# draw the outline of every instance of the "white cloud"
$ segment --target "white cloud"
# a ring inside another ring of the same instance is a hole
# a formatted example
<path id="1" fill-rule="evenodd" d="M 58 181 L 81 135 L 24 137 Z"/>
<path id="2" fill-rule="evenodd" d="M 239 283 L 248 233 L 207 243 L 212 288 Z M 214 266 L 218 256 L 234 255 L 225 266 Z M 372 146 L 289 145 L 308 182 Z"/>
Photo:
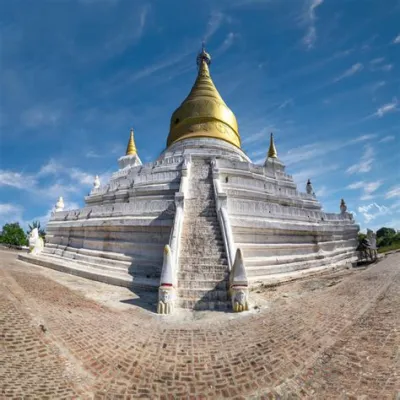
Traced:
<path id="1" fill-rule="evenodd" d="M 22 221 L 23 208 L 19 205 L 8 203 L 0 203 L 0 229 L 5 223 L 20 222 Z"/>
<path id="2" fill-rule="evenodd" d="M 362 142 L 373 139 L 378 135 L 374 134 L 364 134 L 366 135 L 361 135 L 357 137 L 356 138 L 349 141 L 348 144 L 354 144 Z"/>
<path id="3" fill-rule="evenodd" d="M 394 39 L 392 43 L 395 44 L 399 44 L 400 42 L 400 34 L 398 35 L 394 38 Z"/>
<path id="4" fill-rule="evenodd" d="M 84 186 L 85 185 L 89 186 L 93 184 L 94 176 L 91 174 L 89 174 L 80 170 L 76 168 L 71 168 L 66 170 L 66 173 L 69 174 L 70 178 L 74 181 L 76 181 L 80 184 Z"/>
<path id="5" fill-rule="evenodd" d="M 94 53 L 90 51 L 92 61 L 106 55 L 109 57 L 122 53 L 130 46 L 136 43 L 138 43 L 145 33 L 147 22 L 151 9 L 150 4 L 145 4 L 140 6 L 127 16 L 127 19 L 123 25 L 118 25 L 119 29 L 109 36 L 109 40 L 106 40 L 97 55 L 96 48 Z"/>
<path id="6" fill-rule="evenodd" d="M 23 112 L 21 116 L 22 123 L 29 128 L 36 128 L 42 126 L 55 126 L 60 120 L 62 115 L 60 110 L 53 109 L 47 106 L 36 106 Z"/>
<path id="7" fill-rule="evenodd" d="M 313 25 L 308 28 L 306 33 L 304 37 L 303 38 L 303 42 L 306 46 L 309 49 L 313 48 L 315 44 L 317 38 L 316 29 L 314 25 Z"/>
<path id="8" fill-rule="evenodd" d="M 386 192 L 385 198 L 388 199 L 398 197 L 400 197 L 400 185 L 396 185 L 396 186 L 391 187 L 387 193 Z"/>
<path id="9" fill-rule="evenodd" d="M 372 115 L 375 116 L 382 117 L 386 114 L 390 112 L 393 112 L 398 110 L 397 105 L 398 105 L 398 101 L 397 98 L 394 98 L 392 102 L 385 104 L 377 109 L 377 111 Z"/>
<path id="10" fill-rule="evenodd" d="M 60 163 L 53 159 L 50 159 L 48 163 L 42 166 L 38 173 L 38 176 L 54 175 L 59 173 L 63 171 L 63 167 Z"/>
<path id="11" fill-rule="evenodd" d="M 294 104 L 293 100 L 294 99 L 290 98 L 281 103 L 278 107 L 278 109 L 283 109 L 289 106 Z"/>
<path id="12" fill-rule="evenodd" d="M 73 183 L 65 184 L 67 183 L 56 182 L 56 183 L 46 186 L 41 187 L 36 190 L 37 193 L 42 193 L 42 195 L 49 199 L 55 200 L 60 196 L 66 197 L 68 193 L 81 193 L 83 188 Z"/>
<path id="13" fill-rule="evenodd" d="M 322 186 L 318 189 L 317 189 L 315 193 L 317 197 L 326 197 L 329 193 L 329 191 L 327 187 L 326 186 Z"/>
<path id="14" fill-rule="evenodd" d="M 381 69 L 383 71 L 387 71 L 385 72 L 392 70 L 394 66 L 393 64 L 386 64 L 382 66 Z"/>
<path id="15" fill-rule="evenodd" d="M 378 217 L 385 216 L 383 215 L 391 214 L 391 210 L 387 207 L 383 205 L 379 205 L 376 203 L 371 203 L 371 204 L 364 206 L 362 206 L 358 207 L 358 212 L 363 215 L 365 223 L 367 223 L 373 220 Z"/>
<path id="16" fill-rule="evenodd" d="M 374 65 L 382 63 L 385 59 L 384 57 L 381 57 L 373 59 L 370 61 L 370 64 Z"/>
<path id="17" fill-rule="evenodd" d="M 322 4 L 324 0 L 307 0 L 306 5 L 306 9 L 304 13 L 302 18 L 303 24 L 307 25 L 307 30 L 302 40 L 303 44 L 309 49 L 313 48 L 317 39 L 317 32 L 315 24 L 316 20 L 316 9 Z"/>
<path id="18" fill-rule="evenodd" d="M 363 201 L 372 199 L 374 197 L 373 193 L 382 185 L 382 180 L 370 182 L 359 181 L 354 183 L 347 186 L 347 189 L 355 190 L 358 189 L 362 189 L 363 193 L 361 199 Z"/>
<path id="19" fill-rule="evenodd" d="M 382 185 L 382 181 L 380 180 L 378 181 L 370 182 L 365 184 L 364 189 L 365 192 L 367 193 L 371 193 L 375 191 Z"/>
<path id="20" fill-rule="evenodd" d="M 228 50 L 234 43 L 236 39 L 239 35 L 232 32 L 230 32 L 226 37 L 224 41 L 217 49 L 214 53 L 218 55 L 219 54 L 221 54 Z"/>
<path id="21" fill-rule="evenodd" d="M 308 144 L 291 149 L 284 154 L 281 158 L 287 166 L 288 165 L 296 164 L 305 160 L 312 159 L 323 156 L 327 154 L 352 145 L 370 140 L 376 137 L 376 134 L 364 134 L 352 139 L 346 141 L 318 142 Z"/>
<path id="22" fill-rule="evenodd" d="M 137 36 L 140 37 L 143 35 L 146 23 L 150 9 L 150 7 L 147 3 L 142 9 L 139 16 L 139 24 L 138 29 Z"/>
<path id="23" fill-rule="evenodd" d="M 164 57 L 159 61 L 153 64 L 131 74 L 128 78 L 124 78 L 124 84 L 129 84 L 150 76 L 158 72 L 172 67 L 182 62 L 182 60 L 188 56 L 188 55 L 194 53 L 192 48 L 178 54 L 173 54 L 168 57 Z"/>
<path id="24" fill-rule="evenodd" d="M 370 66 L 370 70 L 373 71 L 384 71 L 386 72 L 392 70 L 394 66 L 393 64 L 384 64 L 382 63 L 386 60 L 385 59 L 384 57 L 381 57 L 373 59 L 369 62 Z"/>
<path id="25" fill-rule="evenodd" d="M 21 215 L 23 211 L 23 209 L 21 206 L 9 203 L 0 203 L 0 216 L 7 215 L 7 216 L 11 214 L 11 215 L 15 215 L 16 214 Z"/>
<path id="26" fill-rule="evenodd" d="M 400 209 L 400 200 L 398 201 L 397 201 L 390 206 L 391 211 L 392 210 L 395 210 Z M 399 197 L 400 199 L 400 194 Z"/>
<path id="27" fill-rule="evenodd" d="M 215 12 L 212 12 L 209 20 L 207 24 L 207 28 L 205 33 L 203 39 L 206 42 L 210 40 L 211 38 L 221 26 L 225 18 L 225 16 L 222 12 L 218 11 L 213 11 Z"/>
<path id="28" fill-rule="evenodd" d="M 357 189 L 363 188 L 364 184 L 364 182 L 363 181 L 360 181 L 353 183 L 347 186 L 347 188 L 352 190 Z"/>
<path id="29" fill-rule="evenodd" d="M 333 164 L 331 165 L 312 168 L 307 168 L 293 173 L 293 178 L 296 184 L 299 185 L 300 190 L 304 190 L 307 180 L 310 179 L 312 183 L 314 179 L 319 176 L 324 175 L 330 172 L 337 170 L 340 166 Z M 314 186 L 314 191 L 315 189 L 317 194 L 319 188 Z"/>
<path id="30" fill-rule="evenodd" d="M 42 166 L 36 174 L 24 174 L 17 172 L 4 170 L 0 170 L 0 186 L 8 186 L 33 193 L 42 197 L 52 202 L 60 196 L 66 196 L 72 193 L 86 195 L 85 190 L 90 189 L 94 180 L 94 175 L 91 174 L 74 167 L 67 167 L 58 161 L 51 159 L 48 163 Z M 107 182 L 111 174 L 107 172 L 99 175 L 101 182 Z M 53 182 L 45 182 L 42 180 L 49 177 L 53 177 Z"/>
<path id="31" fill-rule="evenodd" d="M 264 128 L 257 132 L 244 137 L 242 141 L 243 144 L 248 145 L 261 141 L 266 142 L 266 151 L 268 150 L 269 142 L 267 139 L 268 136 L 269 138 L 270 132 L 275 132 L 279 131 L 278 129 L 273 126 L 269 126 L 269 127 Z"/>
<path id="32" fill-rule="evenodd" d="M 63 164 L 53 159 L 51 159 L 46 165 L 42 166 L 37 176 L 54 175 L 65 175 L 69 177 L 75 184 L 77 183 L 81 185 L 85 186 L 91 185 L 93 182 L 94 176 L 81 170 L 77 168 L 64 166 Z"/>
<path id="33" fill-rule="evenodd" d="M 384 137 L 379 141 L 381 143 L 385 143 L 390 142 L 395 140 L 395 137 L 393 135 L 389 135 Z"/>
<path id="34" fill-rule="evenodd" d="M 101 158 L 102 156 L 94 151 L 95 150 L 90 150 L 84 155 L 88 158 Z"/>
<path id="35" fill-rule="evenodd" d="M 386 82 L 384 81 L 380 81 L 370 86 L 370 88 L 371 92 L 375 92 L 380 88 L 386 85 Z"/>
<path id="36" fill-rule="evenodd" d="M 374 150 L 371 145 L 367 145 L 363 148 L 365 149 L 363 154 L 359 162 L 349 167 L 346 171 L 348 174 L 361 173 L 365 173 L 370 171 L 372 167 L 372 165 L 374 161 Z"/>
<path id="37" fill-rule="evenodd" d="M 24 189 L 28 190 L 34 188 L 37 182 L 33 176 L 17 172 L 6 170 L 0 170 L 0 186 L 6 186 L 13 187 L 19 189 Z"/>
<path id="38" fill-rule="evenodd" d="M 355 74 L 363 69 L 363 64 L 361 63 L 358 63 L 354 64 L 348 69 L 341 74 L 341 75 L 334 79 L 334 82 L 337 82 L 341 80 L 351 76 Z"/>

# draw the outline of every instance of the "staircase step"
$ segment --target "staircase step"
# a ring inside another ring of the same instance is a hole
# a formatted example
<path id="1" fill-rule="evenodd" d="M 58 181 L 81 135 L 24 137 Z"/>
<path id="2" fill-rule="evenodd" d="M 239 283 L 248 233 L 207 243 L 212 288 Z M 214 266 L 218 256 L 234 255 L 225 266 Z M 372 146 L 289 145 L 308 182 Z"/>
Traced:
<path id="1" fill-rule="evenodd" d="M 201 266 L 211 266 L 220 268 L 228 265 L 227 258 L 224 257 L 220 255 L 221 256 L 208 257 L 204 257 L 193 255 L 189 257 L 188 256 L 182 257 L 180 257 L 179 262 L 180 267 L 181 269 L 186 266 L 184 265 Z"/>
<path id="2" fill-rule="evenodd" d="M 27 261 L 42 266 L 85 278 L 114 285 L 135 288 L 142 288 L 156 291 L 159 285 L 159 279 L 155 279 L 135 278 L 126 273 L 121 273 L 102 271 L 97 268 L 82 265 L 68 260 L 64 260 L 51 256 L 32 256 L 28 254 L 21 254 L 17 257 L 23 261 Z"/>
<path id="3" fill-rule="evenodd" d="M 194 248 L 197 250 L 201 250 L 203 254 L 212 248 L 216 250 L 220 255 L 224 250 L 224 244 L 220 241 L 216 239 L 212 238 L 211 240 L 211 237 L 208 241 L 204 240 L 202 240 L 192 239 L 190 243 L 187 243 L 181 246 L 182 249 L 190 249 Z"/>
<path id="4" fill-rule="evenodd" d="M 185 200 L 184 219 L 180 248 L 178 280 L 178 306 L 195 309 L 229 309 L 230 304 L 228 300 L 228 266 L 223 239 L 216 209 L 210 162 L 204 159 L 193 157 L 189 182 L 189 191 L 191 198 Z"/>
<path id="5" fill-rule="evenodd" d="M 228 301 L 228 295 L 227 290 L 209 289 L 205 288 L 199 289 L 201 288 L 191 289 L 184 289 L 178 288 L 177 292 L 178 292 L 179 297 L 190 300 L 213 301 Z"/>
<path id="6" fill-rule="evenodd" d="M 294 261 L 296 262 L 259 266 L 252 266 L 246 267 L 246 269 L 249 279 L 253 281 L 259 279 L 266 279 L 265 276 L 281 273 L 288 273 L 311 268 L 318 267 L 323 265 L 332 264 L 332 266 L 335 262 L 339 262 L 348 258 L 351 258 L 354 253 L 354 248 L 350 248 L 346 249 L 338 249 L 338 251 L 332 252 L 330 254 L 326 254 L 326 257 L 317 259 L 311 259 L 307 261 Z"/>
<path id="7" fill-rule="evenodd" d="M 99 270 L 120 272 L 123 273 L 127 273 L 129 266 L 122 266 L 124 267 L 113 265 L 105 265 L 97 262 L 96 258 L 92 257 L 90 261 L 73 257 L 71 257 L 69 252 L 65 252 L 61 255 L 56 253 L 52 254 L 42 252 L 43 256 L 47 256 L 52 258 L 61 260 L 65 262 L 73 262 L 80 265 L 95 268 Z"/>
<path id="8" fill-rule="evenodd" d="M 226 311 L 231 310 L 231 305 L 230 301 L 202 301 L 186 299 L 178 299 L 177 303 L 181 308 L 191 309 L 199 311 L 205 310 Z"/>
<path id="9" fill-rule="evenodd" d="M 208 278 L 208 274 L 198 277 L 198 279 L 192 280 L 186 280 L 178 279 L 178 289 L 197 289 L 218 290 L 227 290 L 228 286 L 228 281 L 226 280 L 217 281 L 213 280 L 200 280 L 199 277 L 204 279 Z"/>
<path id="10" fill-rule="evenodd" d="M 217 281 L 228 280 L 229 278 L 229 273 L 228 271 L 220 272 L 200 271 L 211 281 Z M 178 282 L 181 280 L 189 280 L 187 281 L 195 280 L 199 279 L 199 274 L 200 273 L 191 271 L 189 272 L 184 271 L 180 271 L 179 273 L 178 271 Z"/>

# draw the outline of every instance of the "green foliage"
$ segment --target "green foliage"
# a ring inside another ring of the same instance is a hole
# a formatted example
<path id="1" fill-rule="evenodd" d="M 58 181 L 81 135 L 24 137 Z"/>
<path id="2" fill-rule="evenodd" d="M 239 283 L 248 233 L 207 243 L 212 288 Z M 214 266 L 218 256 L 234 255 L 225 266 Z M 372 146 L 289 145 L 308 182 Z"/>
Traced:
<path id="1" fill-rule="evenodd" d="M 359 232 L 358 235 L 358 239 L 359 245 L 362 241 L 362 240 L 366 238 L 367 236 L 366 234 L 362 233 Z"/>
<path id="2" fill-rule="evenodd" d="M 378 248 L 378 253 L 384 253 L 390 251 L 399 250 L 400 248 L 400 241 L 399 241 L 391 244 L 391 245 Z"/>
<path id="3" fill-rule="evenodd" d="M 400 232 L 396 232 L 396 230 L 391 228 L 382 227 L 376 232 L 377 238 L 377 242 L 378 252 L 380 253 L 400 248 Z"/>
<path id="4" fill-rule="evenodd" d="M 2 231 L 0 237 L 0 242 L 9 246 L 23 246 L 29 244 L 24 230 L 20 227 L 19 223 L 8 223 L 3 226 Z"/>
<path id="5" fill-rule="evenodd" d="M 31 225 L 30 223 L 28 226 L 27 236 L 28 235 L 32 232 L 33 229 L 37 228 L 39 233 L 39 236 L 44 239 L 45 239 L 46 233 L 44 229 L 43 228 L 42 229 L 39 221 L 33 221 Z"/>
<path id="6" fill-rule="evenodd" d="M 383 227 L 376 231 L 376 233 L 377 239 L 385 237 L 390 237 L 396 235 L 396 233 L 395 229 L 391 228 Z"/>

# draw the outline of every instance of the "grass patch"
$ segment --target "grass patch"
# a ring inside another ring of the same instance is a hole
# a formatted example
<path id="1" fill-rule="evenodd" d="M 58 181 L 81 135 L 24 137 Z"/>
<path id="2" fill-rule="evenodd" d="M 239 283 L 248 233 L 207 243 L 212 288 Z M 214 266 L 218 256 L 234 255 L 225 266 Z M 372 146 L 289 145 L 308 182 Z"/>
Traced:
<path id="1" fill-rule="evenodd" d="M 391 245 L 385 246 L 378 248 L 378 253 L 384 253 L 390 251 L 399 250 L 400 248 L 400 242 L 395 242 L 397 243 L 392 243 Z"/>

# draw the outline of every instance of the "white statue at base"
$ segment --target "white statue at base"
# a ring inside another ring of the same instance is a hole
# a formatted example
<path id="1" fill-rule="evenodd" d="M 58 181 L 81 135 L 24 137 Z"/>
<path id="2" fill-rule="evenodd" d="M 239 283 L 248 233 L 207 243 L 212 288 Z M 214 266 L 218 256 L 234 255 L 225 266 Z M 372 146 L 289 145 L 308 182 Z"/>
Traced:
<path id="1" fill-rule="evenodd" d="M 43 238 L 40 237 L 39 234 L 38 228 L 34 228 L 29 235 L 29 253 L 33 255 L 37 255 L 41 253 L 44 247 L 44 243 Z"/>
<path id="2" fill-rule="evenodd" d="M 244 264 L 243 255 L 241 249 L 237 249 L 233 266 L 231 271 L 230 280 L 230 292 L 232 308 L 234 312 L 241 312 L 249 310 L 249 304 L 248 299 L 249 295 L 248 284 L 248 280 Z"/>
<path id="3" fill-rule="evenodd" d="M 176 285 L 175 272 L 173 266 L 173 261 L 172 252 L 170 246 L 166 245 L 164 249 L 164 257 L 159 289 L 158 297 L 157 314 L 170 314 L 174 311 L 175 296 L 175 289 Z"/>
<path id="4" fill-rule="evenodd" d="M 234 312 L 240 312 L 247 311 L 249 310 L 248 299 L 248 287 L 246 286 L 234 286 L 236 287 L 231 287 L 231 293 L 232 307 Z"/>
<path id="5" fill-rule="evenodd" d="M 172 314 L 174 309 L 174 291 L 173 287 L 169 286 L 160 286 L 159 289 L 157 312 L 159 314 Z"/>

